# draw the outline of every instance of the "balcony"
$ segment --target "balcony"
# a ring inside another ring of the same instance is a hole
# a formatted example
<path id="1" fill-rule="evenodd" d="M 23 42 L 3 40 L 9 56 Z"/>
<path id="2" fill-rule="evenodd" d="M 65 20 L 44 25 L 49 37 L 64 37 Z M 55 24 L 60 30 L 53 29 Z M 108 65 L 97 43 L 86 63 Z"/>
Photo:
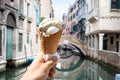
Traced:
<path id="1" fill-rule="evenodd" d="M 79 15 L 77 19 L 79 21 L 80 21 L 86 18 L 86 16 L 84 12 L 83 14 Z"/>
<path id="2" fill-rule="evenodd" d="M 20 13 L 19 16 L 20 19 L 24 20 L 26 17 L 23 13 Z"/>
<path id="3" fill-rule="evenodd" d="M 99 9 L 95 8 L 96 9 L 93 9 L 89 12 L 88 17 L 88 21 L 91 23 L 93 23 L 97 21 L 99 16 Z"/>

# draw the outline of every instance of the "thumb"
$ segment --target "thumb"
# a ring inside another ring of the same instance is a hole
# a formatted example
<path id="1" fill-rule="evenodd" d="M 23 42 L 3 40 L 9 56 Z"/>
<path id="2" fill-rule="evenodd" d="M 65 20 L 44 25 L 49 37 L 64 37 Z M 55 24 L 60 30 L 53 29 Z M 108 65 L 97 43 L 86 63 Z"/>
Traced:
<path id="1" fill-rule="evenodd" d="M 47 66 L 49 69 L 53 68 L 56 64 L 58 60 L 59 59 L 55 56 L 53 56 L 51 60 L 50 58 L 50 60 L 46 62 Z"/>

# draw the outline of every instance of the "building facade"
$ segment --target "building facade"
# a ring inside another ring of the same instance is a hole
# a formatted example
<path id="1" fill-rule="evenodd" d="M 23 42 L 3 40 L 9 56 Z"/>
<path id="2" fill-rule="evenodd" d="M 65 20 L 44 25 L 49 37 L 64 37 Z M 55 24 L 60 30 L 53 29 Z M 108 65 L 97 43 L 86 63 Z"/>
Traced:
<path id="1" fill-rule="evenodd" d="M 98 57 L 98 52 L 102 50 L 102 51 L 107 52 L 107 51 L 111 51 L 111 53 L 115 53 L 114 52 L 118 55 L 120 54 L 120 11 L 119 13 L 120 7 L 120 1 L 118 0 L 86 0 L 87 17 L 86 26 L 86 35 L 87 43 L 89 51 L 90 56 L 94 57 L 94 58 Z"/>
<path id="2" fill-rule="evenodd" d="M 41 17 L 48 18 L 53 18 L 54 16 L 54 11 L 52 5 L 52 0 L 40 0 L 41 4 L 40 2 L 41 6 Z"/>
<path id="3" fill-rule="evenodd" d="M 86 0 L 78 0 L 78 20 L 77 18 L 78 23 L 78 27 L 77 38 L 80 40 L 85 41 L 85 36 L 86 24 L 85 26 L 86 18 Z"/>
<path id="4" fill-rule="evenodd" d="M 37 18 L 39 14 L 39 10 L 40 4 L 39 0 L 33 1 L 35 0 L 1 0 L 0 3 L 0 70 L 4 70 L 6 68 L 6 64 L 12 63 L 13 66 L 13 63 L 16 67 L 17 66 L 26 62 L 26 59 L 30 57 L 34 56 L 40 52 L 39 43 L 38 27 L 38 22 L 39 18 Z"/>
<path id="5" fill-rule="evenodd" d="M 78 26 L 78 20 L 77 22 L 78 14 L 78 1 L 76 1 L 71 5 L 69 6 L 67 15 L 66 16 L 63 21 L 63 23 L 64 29 L 63 34 L 68 35 L 76 35 L 77 34 Z"/>

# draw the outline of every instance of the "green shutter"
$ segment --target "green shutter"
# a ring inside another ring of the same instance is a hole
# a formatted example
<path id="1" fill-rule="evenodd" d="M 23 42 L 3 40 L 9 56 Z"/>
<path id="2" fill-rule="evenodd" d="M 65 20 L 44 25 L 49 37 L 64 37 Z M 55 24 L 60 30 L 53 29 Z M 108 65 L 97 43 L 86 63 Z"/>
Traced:
<path id="1" fill-rule="evenodd" d="M 0 57 L 2 54 L 2 30 L 0 30 Z"/>
<path id="2" fill-rule="evenodd" d="M 29 4 L 27 2 L 27 19 L 29 16 Z"/>
<path id="3" fill-rule="evenodd" d="M 120 9 L 120 0 L 118 0 L 118 9 Z"/>
<path id="4" fill-rule="evenodd" d="M 22 52 L 22 48 L 23 40 L 23 34 L 21 33 L 19 33 L 19 52 Z"/>
<path id="5" fill-rule="evenodd" d="M 23 5 L 22 0 L 19 0 L 19 14 L 23 13 Z"/>
<path id="6" fill-rule="evenodd" d="M 7 33 L 6 38 L 7 36 L 6 43 L 6 58 L 7 60 L 11 60 L 12 59 L 13 49 L 13 29 L 11 27 L 7 27 Z"/>

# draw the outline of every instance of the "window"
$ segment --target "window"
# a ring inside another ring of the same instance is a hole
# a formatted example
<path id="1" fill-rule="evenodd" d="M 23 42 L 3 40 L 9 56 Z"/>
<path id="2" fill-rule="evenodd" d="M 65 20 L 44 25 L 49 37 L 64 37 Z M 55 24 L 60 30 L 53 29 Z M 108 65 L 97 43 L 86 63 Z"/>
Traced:
<path id="1" fill-rule="evenodd" d="M 73 28 L 73 31 L 76 32 L 77 32 L 77 26 L 76 24 Z"/>
<path id="2" fill-rule="evenodd" d="M 19 52 L 22 52 L 22 48 L 23 42 L 23 34 L 21 33 L 19 33 Z"/>
<path id="3" fill-rule="evenodd" d="M 75 12 L 73 15 L 73 20 L 75 17 Z"/>
<path id="4" fill-rule="evenodd" d="M 52 18 L 52 14 L 50 12 L 50 18 Z"/>
<path id="5" fill-rule="evenodd" d="M 70 11 L 72 14 L 73 9 L 72 7 Z"/>
<path id="6" fill-rule="evenodd" d="M 24 0 L 19 0 L 19 15 L 23 13 L 23 2 L 22 1 Z"/>
<path id="7" fill-rule="evenodd" d="M 116 52 L 119 52 L 119 41 L 117 41 L 116 44 Z"/>
<path id="8" fill-rule="evenodd" d="M 2 54 L 2 30 L 0 30 L 0 57 Z"/>
<path id="9" fill-rule="evenodd" d="M 116 34 L 116 38 L 119 38 L 119 34 Z"/>
<path id="10" fill-rule="evenodd" d="M 72 15 L 71 17 L 71 22 L 72 20 Z"/>
<path id="11" fill-rule="evenodd" d="M 76 16 L 78 16 L 78 9 L 76 12 Z"/>
<path id="12" fill-rule="evenodd" d="M 38 35 L 36 35 L 36 43 L 38 43 Z"/>
<path id="13" fill-rule="evenodd" d="M 111 0 L 111 9 L 120 9 L 120 0 Z"/>
<path id="14" fill-rule="evenodd" d="M 74 9 L 76 9 L 76 5 L 74 5 Z"/>
<path id="15" fill-rule="evenodd" d="M 113 44 L 113 36 L 111 36 L 110 39 L 110 44 Z"/>
<path id="16" fill-rule="evenodd" d="M 91 38 L 89 38 L 89 47 L 91 47 Z"/>
<path id="17" fill-rule="evenodd" d="M 30 42 L 29 37 L 29 33 L 27 33 L 27 43 L 29 43 Z"/>
<path id="18" fill-rule="evenodd" d="M 14 0 L 9 0 L 12 2 L 14 2 Z"/>
<path id="19" fill-rule="evenodd" d="M 27 19 L 29 16 L 29 3 L 27 3 Z"/>

